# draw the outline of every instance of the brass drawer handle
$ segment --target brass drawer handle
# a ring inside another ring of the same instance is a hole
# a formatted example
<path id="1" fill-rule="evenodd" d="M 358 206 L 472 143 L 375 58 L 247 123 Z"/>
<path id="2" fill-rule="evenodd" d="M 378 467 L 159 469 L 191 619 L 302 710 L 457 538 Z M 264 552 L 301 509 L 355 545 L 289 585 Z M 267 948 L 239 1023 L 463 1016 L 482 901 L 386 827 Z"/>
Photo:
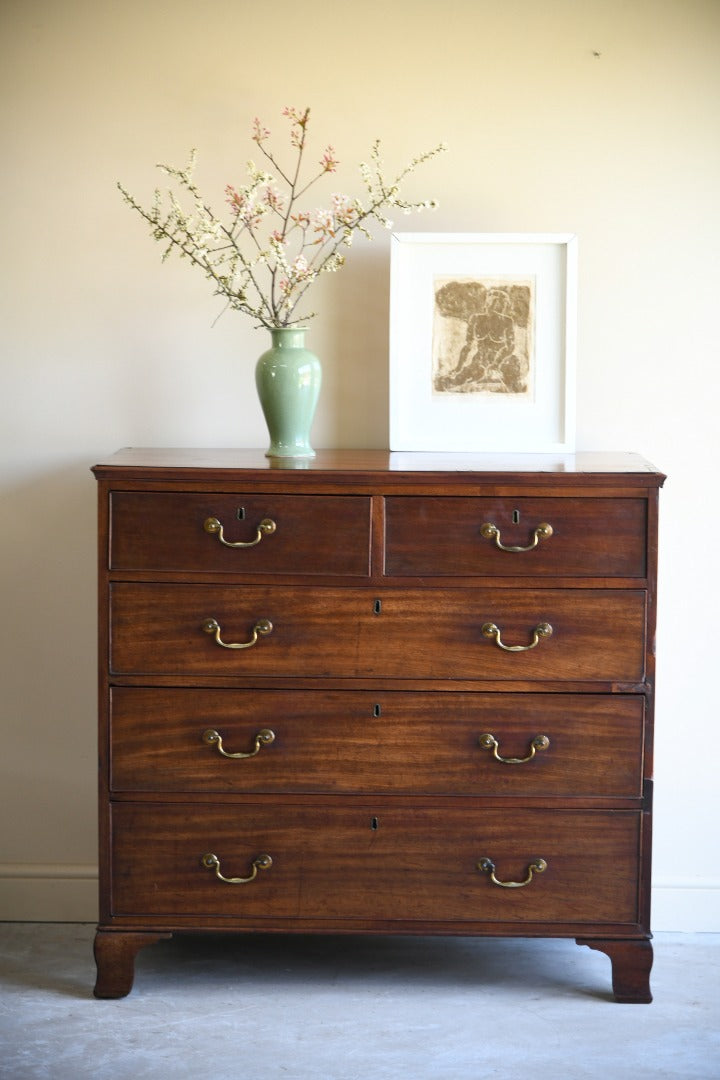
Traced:
<path id="1" fill-rule="evenodd" d="M 216 535 L 220 543 L 230 548 L 249 548 L 258 545 L 264 536 L 273 534 L 276 530 L 276 524 L 272 519 L 266 518 L 262 519 L 257 527 L 256 535 L 254 539 L 248 542 L 233 542 L 227 541 L 224 537 L 223 525 L 216 517 L 210 517 L 205 520 L 203 527 L 206 532 L 212 535 Z"/>
<path id="2" fill-rule="evenodd" d="M 496 624 L 489 622 L 482 625 L 481 632 L 485 637 L 493 639 L 500 649 L 511 652 L 516 652 L 527 651 L 537 646 L 541 638 L 549 638 L 553 632 L 553 628 L 549 623 L 545 622 L 538 624 L 533 631 L 533 641 L 528 645 L 507 645 L 502 642 L 501 637 L 501 631 Z"/>
<path id="3" fill-rule="evenodd" d="M 203 622 L 202 627 L 204 632 L 214 635 L 216 643 L 224 648 L 231 649 L 244 649 L 249 648 L 256 644 L 259 636 L 267 636 L 272 632 L 273 626 L 270 620 L 263 618 L 258 620 L 253 627 L 252 636 L 249 641 L 240 643 L 226 643 L 221 638 L 221 628 L 218 622 L 213 618 L 208 618 Z"/>
<path id="4" fill-rule="evenodd" d="M 477 869 L 483 872 L 488 873 L 492 882 L 496 885 L 503 888 L 519 888 L 524 887 L 530 884 L 535 873 L 539 874 L 544 872 L 547 868 L 547 863 L 543 858 L 539 858 L 530 863 L 528 867 L 526 880 L 519 882 L 510 881 L 505 882 L 498 879 L 495 874 L 495 864 L 490 858 L 484 857 L 477 862 Z"/>
<path id="5" fill-rule="evenodd" d="M 519 764 L 528 762 L 535 757 L 536 752 L 548 749 L 550 745 L 550 741 L 548 737 L 544 735 L 539 735 L 534 738 L 530 745 L 530 753 L 525 757 L 521 758 L 503 757 L 498 752 L 500 745 L 492 733 L 487 733 L 480 736 L 478 741 L 480 746 L 484 749 L 493 751 L 493 757 L 498 761 L 505 764 Z"/>
<path id="6" fill-rule="evenodd" d="M 207 744 L 211 746 L 216 746 L 219 753 L 224 757 L 232 759 L 244 759 L 251 758 L 257 755 L 262 746 L 271 744 L 275 739 L 275 733 L 269 729 L 262 729 L 256 734 L 254 742 L 254 749 L 246 753 L 241 752 L 229 753 L 223 748 L 221 735 L 215 729 L 206 729 L 202 735 L 202 740 Z"/>
<path id="7" fill-rule="evenodd" d="M 502 544 L 500 530 L 494 523 L 486 522 L 481 527 L 480 531 L 483 537 L 487 539 L 494 539 L 497 547 L 501 550 L 508 552 L 517 553 L 530 551 L 537 547 L 540 540 L 550 538 L 553 534 L 553 527 L 548 523 L 544 522 L 539 524 L 533 532 L 533 541 L 527 546 L 513 546 Z"/>
<path id="8" fill-rule="evenodd" d="M 220 868 L 220 862 L 217 856 L 212 853 L 207 853 L 200 858 L 202 866 L 210 870 L 214 870 L 216 877 L 221 881 L 228 884 L 235 885 L 245 884 L 253 881 L 257 876 L 259 869 L 269 869 L 272 865 L 272 859 L 270 855 L 262 854 L 256 857 L 252 863 L 252 871 L 249 877 L 243 878 L 238 877 L 234 878 L 229 878 L 222 875 Z"/>

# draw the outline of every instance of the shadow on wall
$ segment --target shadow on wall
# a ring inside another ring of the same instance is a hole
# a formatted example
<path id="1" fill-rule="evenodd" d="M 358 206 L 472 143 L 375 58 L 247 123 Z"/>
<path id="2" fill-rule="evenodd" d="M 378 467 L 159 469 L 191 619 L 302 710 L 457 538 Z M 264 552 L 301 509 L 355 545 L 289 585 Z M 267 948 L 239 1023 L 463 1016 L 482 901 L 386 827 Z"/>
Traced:
<path id="1" fill-rule="evenodd" d="M 326 446 L 353 448 L 364 447 L 384 449 L 388 446 L 389 424 L 389 375 L 388 370 L 390 254 L 389 246 L 378 239 L 369 244 L 366 250 L 353 249 L 347 263 L 323 297 L 323 314 L 311 322 L 327 326 L 326 339 L 322 348 L 327 350 L 327 361 L 323 355 L 324 380 L 322 409 L 329 425 L 324 440 Z"/>
<path id="2" fill-rule="evenodd" d="M 96 492 L 88 461 L 83 460 L 0 492 L 0 517 L 4 522 L 0 568 L 0 593 L 3 598 L 3 631 L 0 711 L 3 733 L 2 771 L 0 775 L 0 848 L 3 860 L 14 862 L 93 862 L 95 858 L 96 702 Z"/>

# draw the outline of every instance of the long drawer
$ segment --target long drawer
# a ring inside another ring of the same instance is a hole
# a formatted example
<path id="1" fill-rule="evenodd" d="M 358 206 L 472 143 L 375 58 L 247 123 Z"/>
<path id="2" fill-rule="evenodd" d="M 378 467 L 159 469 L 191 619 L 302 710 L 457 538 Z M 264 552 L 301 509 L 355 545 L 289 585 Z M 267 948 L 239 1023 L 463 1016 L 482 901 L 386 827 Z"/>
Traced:
<path id="1" fill-rule="evenodd" d="M 111 669 L 113 673 L 303 677 L 431 679 L 569 680 L 622 683 L 639 683 L 645 675 L 645 594 L 643 590 L 405 589 L 315 589 L 310 587 L 173 585 L 118 583 L 111 586 Z"/>
<path id="2" fill-rule="evenodd" d="M 114 916 L 233 916 L 237 918 L 427 920 L 524 922 L 633 923 L 638 918 L 638 860 L 640 852 L 640 813 L 558 810 L 483 811 L 445 805 L 428 808 L 406 802 L 375 806 L 370 798 L 343 805 L 305 799 L 294 804 L 244 805 L 115 803 L 112 808 L 112 909 Z M 500 883 L 529 881 L 523 888 L 503 888 L 491 879 L 492 872 Z M 227 883 L 218 877 L 253 879 L 244 883 Z"/>
<path id="3" fill-rule="evenodd" d="M 390 575 L 586 577 L 643 577 L 646 572 L 647 501 L 636 498 L 561 498 L 407 497 L 386 498 L 386 573 Z"/>
<path id="4" fill-rule="evenodd" d="M 248 575 L 272 573 L 326 575 L 368 576 L 370 557 L 370 498 L 357 496 L 293 496 L 273 494 L 166 493 L 114 492 L 111 497 L 111 525 L 109 563 L 112 570 L 211 572 Z"/>
<path id="5" fill-rule="evenodd" d="M 111 788 L 114 792 L 361 793 L 395 793 L 634 798 L 640 797 L 643 755 L 644 698 L 628 695 L 422 693 L 334 691 L 212 690 L 118 687 L 111 690 Z"/>

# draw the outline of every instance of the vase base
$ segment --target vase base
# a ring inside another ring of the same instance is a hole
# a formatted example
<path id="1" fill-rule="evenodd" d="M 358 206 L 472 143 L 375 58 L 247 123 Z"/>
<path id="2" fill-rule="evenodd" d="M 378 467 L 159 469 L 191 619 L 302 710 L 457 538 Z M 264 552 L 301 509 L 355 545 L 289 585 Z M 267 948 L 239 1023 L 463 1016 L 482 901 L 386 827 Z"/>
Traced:
<path id="1" fill-rule="evenodd" d="M 266 457 L 271 458 L 297 460 L 310 460 L 316 456 L 315 450 L 311 448 L 301 449 L 290 447 L 277 447 L 271 446 L 265 453 Z"/>

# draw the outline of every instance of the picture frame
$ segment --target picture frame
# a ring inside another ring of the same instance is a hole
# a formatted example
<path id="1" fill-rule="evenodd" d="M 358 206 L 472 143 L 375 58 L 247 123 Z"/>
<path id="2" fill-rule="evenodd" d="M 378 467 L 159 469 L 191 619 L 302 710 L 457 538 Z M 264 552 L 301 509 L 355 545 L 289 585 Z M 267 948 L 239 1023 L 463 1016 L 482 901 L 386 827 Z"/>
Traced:
<path id="1" fill-rule="evenodd" d="M 575 448 L 575 371 L 577 287 L 577 239 L 574 234 L 456 233 L 397 233 L 391 236 L 389 447 L 391 451 L 573 453 Z"/>

